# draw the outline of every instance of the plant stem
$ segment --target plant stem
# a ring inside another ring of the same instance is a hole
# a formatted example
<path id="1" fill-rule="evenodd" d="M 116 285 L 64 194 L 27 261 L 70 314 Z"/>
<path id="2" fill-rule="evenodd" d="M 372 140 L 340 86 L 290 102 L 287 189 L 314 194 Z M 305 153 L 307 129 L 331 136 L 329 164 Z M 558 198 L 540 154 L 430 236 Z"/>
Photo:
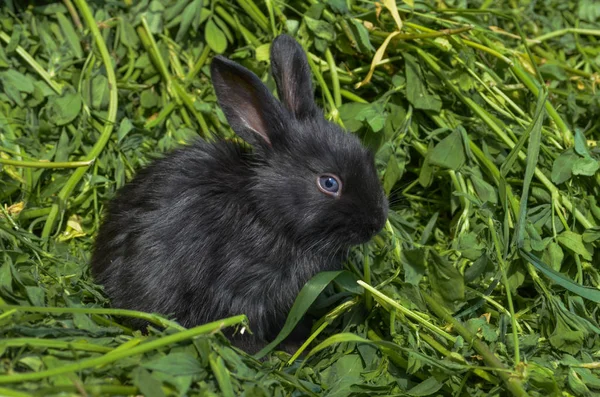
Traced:
<path id="1" fill-rule="evenodd" d="M 262 12 L 256 5 L 253 1 L 249 0 L 237 0 L 237 2 L 243 10 L 247 12 L 247 13 L 259 27 L 259 28 L 265 32 L 268 32 L 269 28 L 269 23 L 267 18 Z"/>
<path id="2" fill-rule="evenodd" d="M 23 59 L 26 63 L 30 65 L 40 76 L 57 94 L 62 95 L 62 86 L 53 81 L 52 77 L 48 74 L 44 68 L 21 46 L 17 46 L 16 51 Z M 5 32 L 0 31 L 0 37 L 7 45 L 10 41 L 10 37 L 4 33 Z"/>
<path id="3" fill-rule="evenodd" d="M 94 162 L 94 159 L 86 161 L 62 162 L 29 161 L 25 161 L 5 159 L 0 158 L 0 164 L 2 164 L 20 167 L 37 168 L 71 168 L 86 167 L 90 165 Z"/>
<path id="4" fill-rule="evenodd" d="M 198 59 L 191 70 L 188 73 L 185 79 L 186 83 L 188 83 L 192 81 L 196 76 L 202 68 L 206 62 L 210 53 L 210 47 L 207 45 L 205 45 Z"/>
<path id="5" fill-rule="evenodd" d="M 325 52 L 326 60 L 329 65 L 329 69 L 331 76 L 335 106 L 338 108 L 342 105 L 342 102 L 340 88 L 340 83 L 335 62 L 332 53 L 328 47 Z"/>
<path id="6" fill-rule="evenodd" d="M 252 45 L 257 46 L 261 44 L 257 37 L 245 27 L 237 22 L 235 18 L 234 18 L 221 6 L 215 6 L 215 12 L 222 18 L 231 26 L 239 30 L 242 34 Z"/>
<path id="7" fill-rule="evenodd" d="M 458 334 L 460 334 L 467 342 L 471 343 L 476 351 L 482 356 L 485 363 L 490 367 L 496 370 L 496 374 L 501 378 L 512 395 L 518 397 L 529 397 L 523 386 L 522 381 L 509 371 L 490 349 L 487 345 L 480 340 L 473 334 L 459 321 L 455 319 L 447 312 L 445 308 L 441 305 L 431 296 L 421 290 L 421 295 L 431 309 L 438 317 L 451 324 Z"/>
<path id="8" fill-rule="evenodd" d="M 571 33 L 576 34 L 587 35 L 600 36 L 600 30 L 594 29 L 569 28 L 568 28 L 557 30 L 540 36 L 534 39 L 538 43 L 552 38 Z M 532 43 L 535 44 L 537 43 Z"/>
<path id="9" fill-rule="evenodd" d="M 390 305 L 396 309 L 401 313 L 407 317 L 412 319 L 433 332 L 438 335 L 444 338 L 453 343 L 456 343 L 456 338 L 434 325 L 427 321 L 424 316 L 407 309 L 392 299 L 388 297 L 373 287 L 367 284 L 363 280 L 358 280 L 357 283 L 362 287 L 372 293 L 374 297 L 378 298 Z"/>
<path id="10" fill-rule="evenodd" d="M 496 251 L 496 255 L 498 260 L 500 269 L 502 273 L 503 282 L 505 289 L 506 296 L 509 308 L 513 334 L 513 342 L 515 351 L 514 354 L 514 365 L 517 366 L 520 362 L 520 354 L 517 321 L 515 315 L 514 305 L 510 288 L 510 284 L 508 279 L 506 265 L 504 261 L 502 253 L 500 249 L 500 243 L 495 229 L 493 220 L 488 217 L 488 225 Z"/>

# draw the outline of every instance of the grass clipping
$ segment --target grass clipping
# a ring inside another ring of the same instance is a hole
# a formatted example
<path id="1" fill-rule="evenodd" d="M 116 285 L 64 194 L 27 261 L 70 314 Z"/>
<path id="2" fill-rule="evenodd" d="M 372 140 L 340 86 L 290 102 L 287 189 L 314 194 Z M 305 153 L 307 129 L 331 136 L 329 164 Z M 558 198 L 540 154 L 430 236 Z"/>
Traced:
<path id="1" fill-rule="evenodd" d="M 275 2 L 157 1 L 93 2 L 70 0 L 27 6 L 8 0 L 0 8 L 0 394 L 8 396 L 102 395 L 188 396 L 381 395 L 525 396 L 592 395 L 600 392 L 599 258 L 600 186 L 598 137 L 600 126 L 600 6 L 595 2 L 502 3 L 505 8 L 454 9 L 440 1 L 421 3 L 314 1 Z M 328 117 L 359 136 L 375 151 L 378 169 L 392 208 L 385 230 L 369 244 L 354 250 L 343 272 L 319 274 L 299 296 L 285 331 L 310 305 L 320 317 L 309 340 L 294 357 L 278 351 L 259 361 L 232 348 L 219 331 L 223 328 L 248 326 L 243 315 L 188 329 L 158 315 L 113 309 L 89 276 L 88 261 L 105 202 L 139 169 L 157 156 L 199 136 L 204 139 L 233 136 L 215 102 L 206 67 L 215 54 L 223 53 L 263 76 L 268 76 L 268 45 L 279 32 L 293 33 L 307 49 L 316 83 L 316 94 Z M 119 323 L 127 316 L 143 318 L 163 328 L 142 336 Z"/>

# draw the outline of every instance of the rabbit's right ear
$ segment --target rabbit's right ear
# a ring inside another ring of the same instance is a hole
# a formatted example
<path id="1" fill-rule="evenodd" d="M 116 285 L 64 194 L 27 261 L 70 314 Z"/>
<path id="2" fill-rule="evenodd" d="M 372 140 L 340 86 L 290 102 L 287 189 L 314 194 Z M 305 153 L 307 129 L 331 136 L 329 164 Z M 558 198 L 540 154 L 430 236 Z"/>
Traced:
<path id="1" fill-rule="evenodd" d="M 273 145 L 278 138 L 278 134 L 285 122 L 285 118 L 280 104 L 256 75 L 244 67 L 221 56 L 215 56 L 211 64 L 211 77 L 218 101 L 232 129 L 243 139 L 257 148 L 267 148 Z"/>
<path id="2" fill-rule="evenodd" d="M 273 76 L 276 82 L 279 98 L 290 112 L 299 120 L 314 117 L 320 113 L 320 109 L 315 105 L 310 67 L 304 50 L 300 44 L 292 37 L 286 34 L 280 34 L 273 42 L 271 46 L 271 67 Z"/>

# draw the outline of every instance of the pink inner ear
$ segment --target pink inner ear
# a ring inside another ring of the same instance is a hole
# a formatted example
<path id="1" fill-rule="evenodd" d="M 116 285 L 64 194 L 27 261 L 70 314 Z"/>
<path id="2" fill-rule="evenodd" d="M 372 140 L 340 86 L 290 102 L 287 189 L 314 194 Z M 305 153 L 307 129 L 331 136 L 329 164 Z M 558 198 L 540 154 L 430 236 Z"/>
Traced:
<path id="1" fill-rule="evenodd" d="M 258 99 L 253 95 L 249 95 L 248 99 L 244 101 L 241 101 L 242 104 L 238 112 L 240 118 L 244 123 L 247 127 L 257 134 L 271 146 L 271 143 L 267 133 L 267 126 L 259 110 L 254 105 Z"/>
<path id="2" fill-rule="evenodd" d="M 287 97 L 283 99 L 288 106 L 290 111 L 295 112 L 298 110 L 298 105 L 296 102 L 297 94 L 293 91 L 295 91 L 295 86 L 292 82 L 291 77 L 289 71 L 283 77 L 283 81 L 285 85 L 284 94 Z"/>

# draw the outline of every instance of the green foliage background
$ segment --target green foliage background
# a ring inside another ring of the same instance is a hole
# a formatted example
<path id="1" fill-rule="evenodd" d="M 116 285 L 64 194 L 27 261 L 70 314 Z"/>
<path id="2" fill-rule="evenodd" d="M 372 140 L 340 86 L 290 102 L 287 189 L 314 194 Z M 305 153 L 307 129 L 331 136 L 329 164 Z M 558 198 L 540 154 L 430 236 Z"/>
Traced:
<path id="1" fill-rule="evenodd" d="M 0 11 L 0 396 L 94 395 L 355 396 L 401 395 L 514 396 L 592 396 L 600 392 L 599 258 L 600 186 L 598 137 L 600 125 L 600 3 L 591 0 L 368 2 L 349 0 L 255 1 L 178 0 L 108 1 L 77 0 L 26 2 L 5 0 Z M 282 31 L 294 35 L 308 51 L 315 79 L 316 95 L 328 118 L 361 137 L 374 151 L 391 208 L 388 225 L 372 243 L 356 249 L 343 272 L 320 274 L 301 292 L 289 322 L 311 306 L 323 317 L 314 327 L 313 341 L 293 357 L 278 351 L 259 361 L 233 349 L 218 331 L 220 327 L 245 325 L 244 315 L 186 330 L 161 316 L 113 309 L 89 275 L 87 265 L 104 203 L 139 169 L 156 157 L 195 138 L 233 137 L 216 102 L 207 71 L 212 57 L 220 52 L 256 72 L 274 90 L 274 82 L 268 74 L 268 44 Z M 144 317 L 168 329 L 143 335 L 120 324 L 124 316 Z"/>

